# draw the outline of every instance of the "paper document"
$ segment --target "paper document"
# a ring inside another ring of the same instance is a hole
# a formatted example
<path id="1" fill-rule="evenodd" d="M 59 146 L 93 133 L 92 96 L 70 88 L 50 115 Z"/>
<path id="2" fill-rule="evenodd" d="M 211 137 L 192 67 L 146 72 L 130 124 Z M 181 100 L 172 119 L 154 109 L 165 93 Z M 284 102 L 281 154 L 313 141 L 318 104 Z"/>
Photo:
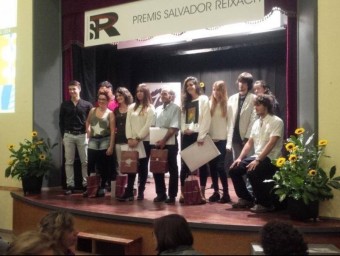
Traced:
<path id="1" fill-rule="evenodd" d="M 220 153 L 218 149 L 215 145 L 211 138 L 207 135 L 205 138 L 204 143 L 202 146 L 198 146 L 197 142 L 194 143 L 180 152 L 180 154 L 182 158 L 192 173 L 194 171 L 211 160 L 220 155 Z"/>
<path id="2" fill-rule="evenodd" d="M 151 127 L 150 128 L 150 143 L 151 145 L 155 145 L 157 141 L 163 139 L 166 134 L 168 130 L 167 128 Z M 175 133 L 172 137 L 167 140 L 166 145 L 175 145 L 175 138 L 176 134 Z"/>

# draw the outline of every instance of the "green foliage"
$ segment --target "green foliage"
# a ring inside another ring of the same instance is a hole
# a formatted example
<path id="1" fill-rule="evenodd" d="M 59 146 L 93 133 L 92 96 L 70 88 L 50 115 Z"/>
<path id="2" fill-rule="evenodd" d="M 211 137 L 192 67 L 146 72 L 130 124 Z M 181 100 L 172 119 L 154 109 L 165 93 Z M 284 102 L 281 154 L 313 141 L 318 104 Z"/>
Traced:
<path id="1" fill-rule="evenodd" d="M 34 131 L 32 133 L 32 140 L 25 139 L 23 143 L 19 143 L 19 149 L 15 151 L 15 146 L 11 144 L 8 148 L 11 154 L 8 166 L 5 171 L 5 177 L 9 177 L 16 178 L 20 180 L 26 176 L 33 176 L 40 177 L 45 175 L 53 167 L 51 151 L 58 143 L 51 145 L 49 139 L 45 140 L 37 137 L 38 133 Z"/>
<path id="2" fill-rule="evenodd" d="M 274 193 L 279 196 L 279 200 L 282 201 L 286 198 L 303 199 L 306 204 L 313 201 L 327 200 L 333 198 L 332 189 L 340 189 L 340 176 L 335 177 L 336 171 L 336 166 L 331 167 L 328 175 L 319 165 L 320 159 L 322 157 L 329 157 L 324 155 L 324 151 L 327 144 L 327 140 L 320 140 L 317 146 L 312 145 L 314 134 L 310 135 L 305 141 L 303 128 L 298 128 L 295 132 L 296 136 L 292 135 L 287 140 L 285 147 L 288 153 L 287 158 L 283 157 L 273 160 L 273 164 L 279 167 L 272 180 L 266 180 L 266 182 L 275 182 Z"/>

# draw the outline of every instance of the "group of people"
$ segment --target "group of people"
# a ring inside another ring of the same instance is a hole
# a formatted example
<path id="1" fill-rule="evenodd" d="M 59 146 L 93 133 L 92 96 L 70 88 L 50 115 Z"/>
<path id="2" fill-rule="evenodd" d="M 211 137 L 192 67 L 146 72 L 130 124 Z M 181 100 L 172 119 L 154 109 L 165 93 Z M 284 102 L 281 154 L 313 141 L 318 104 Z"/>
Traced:
<path id="1" fill-rule="evenodd" d="M 86 177 L 92 173 L 101 174 L 101 190 L 99 195 L 103 195 L 105 186 L 110 180 L 114 180 L 116 173 L 120 174 L 120 165 L 122 147 L 138 150 L 142 148 L 145 153 L 139 160 L 137 200 L 143 200 L 145 187 L 148 175 L 148 166 L 151 148 L 168 149 L 169 181 L 167 190 L 163 173 L 154 173 L 156 197 L 153 202 L 175 203 L 180 182 L 180 191 L 179 202 L 184 203 L 183 193 L 185 181 L 191 172 L 185 162 L 181 162 L 181 171 L 179 176 L 177 161 L 178 147 L 177 134 L 181 132 L 181 145 L 183 150 L 195 142 L 201 147 L 209 134 L 220 153 L 217 157 L 199 168 L 199 175 L 201 191 L 201 204 L 206 203 L 205 190 L 210 170 L 214 193 L 207 199 L 211 202 L 228 203 L 232 201 L 229 194 L 226 167 L 226 155 L 228 150 L 233 153 L 233 162 L 230 167 L 229 173 L 239 200 L 232 207 L 248 209 L 255 212 L 264 212 L 273 210 L 273 199 L 270 193 L 272 185 L 263 181 L 272 177 L 277 168 L 270 161 L 280 156 L 283 133 L 283 121 L 278 117 L 279 113 L 278 103 L 265 82 L 261 80 L 254 82 L 252 74 L 245 72 L 239 75 L 236 82 L 239 92 L 228 98 L 227 87 L 224 81 L 213 82 L 211 97 L 203 95 L 198 78 L 190 76 L 185 79 L 183 85 L 181 107 L 174 103 L 175 94 L 171 88 L 165 87 L 160 91 L 162 104 L 155 109 L 152 103 L 150 91 L 146 84 L 139 84 L 136 89 L 135 101 L 127 88 L 121 87 L 117 88 L 114 96 L 111 84 L 106 81 L 100 84 L 97 96 L 97 103 L 95 107 L 90 103 L 80 98 L 81 87 L 79 82 L 73 81 L 68 85 L 71 99 L 62 103 L 60 111 L 60 128 L 65 149 L 65 166 L 67 187 L 65 194 L 72 194 L 74 189 L 74 173 L 73 166 L 76 146 L 82 165 L 83 185 L 86 189 Z M 122 201 L 134 201 L 134 189 L 136 174 L 128 174 L 127 186 L 123 195 L 116 199 Z M 158 127 L 167 129 L 164 137 L 150 146 L 150 127 Z M 219 178 L 222 186 L 222 194 L 220 194 Z M 168 143 L 171 139 L 175 143 Z"/>
<path id="2" fill-rule="evenodd" d="M 77 242 L 77 233 L 74 217 L 68 211 L 52 211 L 43 217 L 38 224 L 38 228 L 33 230 L 26 231 L 15 237 L 13 241 L 9 243 L 3 242 L 1 255 L 75 255 L 75 246 Z M 184 216 L 177 214 L 169 214 L 155 219 L 153 223 L 153 233 L 157 255 L 203 255 L 202 253 L 194 249 L 194 238 L 189 225 Z M 273 220 L 266 223 L 261 229 L 259 234 L 260 242 L 263 248 L 265 255 L 308 255 L 308 247 L 301 232 L 291 224 L 281 221 Z M 113 250 L 112 254 L 116 254 Z"/>

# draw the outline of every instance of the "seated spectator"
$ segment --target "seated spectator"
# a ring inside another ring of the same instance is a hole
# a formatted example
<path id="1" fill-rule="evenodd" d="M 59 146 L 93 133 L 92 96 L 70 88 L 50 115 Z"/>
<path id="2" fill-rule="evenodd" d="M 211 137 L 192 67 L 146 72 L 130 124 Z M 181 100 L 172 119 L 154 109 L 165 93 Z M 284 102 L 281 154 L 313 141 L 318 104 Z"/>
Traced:
<path id="1" fill-rule="evenodd" d="M 65 211 L 56 211 L 48 214 L 42 218 L 39 224 L 39 229 L 41 233 L 47 234 L 51 237 L 55 244 L 55 253 L 58 255 L 75 255 L 71 248 L 76 244 L 77 237 L 77 233 L 74 228 L 74 221 L 73 216 L 69 213 Z"/>
<path id="2" fill-rule="evenodd" d="M 308 255 L 308 247 L 305 241 L 302 234 L 295 228 L 291 224 L 279 221 L 273 220 L 264 225 L 260 232 L 261 242 L 265 255 Z"/>
<path id="3" fill-rule="evenodd" d="M 53 248 L 54 244 L 51 238 L 47 234 L 43 234 L 37 231 L 28 231 L 21 234 L 15 238 L 8 248 L 6 255 L 54 255 L 54 251 Z"/>
<path id="4" fill-rule="evenodd" d="M 156 251 L 158 251 L 158 255 L 203 255 L 193 249 L 193 236 L 191 232 L 190 228 L 186 220 L 183 216 L 176 214 L 170 214 L 159 218 L 155 220 L 154 225 L 154 234 L 157 244 Z"/>

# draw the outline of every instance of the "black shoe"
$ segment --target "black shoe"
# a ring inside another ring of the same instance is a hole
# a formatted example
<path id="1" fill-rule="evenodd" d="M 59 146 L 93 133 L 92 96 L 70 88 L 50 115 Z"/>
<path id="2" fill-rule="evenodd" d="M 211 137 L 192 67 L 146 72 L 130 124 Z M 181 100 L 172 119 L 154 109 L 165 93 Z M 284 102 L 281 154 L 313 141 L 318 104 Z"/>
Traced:
<path id="1" fill-rule="evenodd" d="M 66 187 L 68 188 L 64 191 L 64 195 L 70 195 L 74 193 L 74 187 Z"/>
<path id="2" fill-rule="evenodd" d="M 84 198 L 88 197 L 88 192 L 86 191 L 84 191 L 82 195 L 83 195 Z"/>
<path id="3" fill-rule="evenodd" d="M 220 194 L 218 192 L 214 192 L 212 196 L 209 197 L 209 202 L 216 202 L 220 200 Z"/>
<path id="4" fill-rule="evenodd" d="M 144 193 L 142 192 L 140 193 L 138 193 L 137 200 L 144 200 Z"/>
<path id="5" fill-rule="evenodd" d="M 99 197 L 104 197 L 105 195 L 105 189 L 103 188 L 99 188 L 101 189 L 98 189 L 96 196 Z"/>
<path id="6" fill-rule="evenodd" d="M 166 195 L 156 195 L 158 196 L 154 198 L 153 202 L 162 202 L 166 201 L 167 197 Z"/>
<path id="7" fill-rule="evenodd" d="M 122 197 L 117 197 L 116 199 L 119 201 L 126 201 L 124 202 L 129 201 L 133 201 L 134 199 L 134 197 L 132 193 L 127 193 L 125 192 Z"/>
<path id="8" fill-rule="evenodd" d="M 229 194 L 223 194 L 222 198 L 218 201 L 218 202 L 222 204 L 226 203 L 230 203 L 231 202 L 231 198 L 230 198 Z"/>
<path id="9" fill-rule="evenodd" d="M 175 198 L 174 197 L 170 197 L 166 199 L 165 202 L 167 204 L 174 204 L 175 202 Z"/>

